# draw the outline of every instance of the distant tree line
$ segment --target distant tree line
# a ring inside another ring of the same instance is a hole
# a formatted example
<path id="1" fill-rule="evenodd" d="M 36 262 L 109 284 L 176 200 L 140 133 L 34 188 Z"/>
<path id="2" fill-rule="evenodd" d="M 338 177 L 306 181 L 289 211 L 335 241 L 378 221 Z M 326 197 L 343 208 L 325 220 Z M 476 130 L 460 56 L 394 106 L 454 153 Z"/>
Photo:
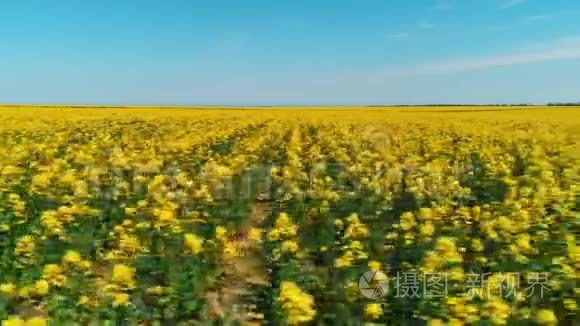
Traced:
<path id="1" fill-rule="evenodd" d="M 491 106 L 495 107 L 499 107 L 522 106 L 532 106 L 535 104 L 424 104 L 410 105 L 404 104 L 402 105 L 369 105 L 366 107 L 418 107 L 416 106 L 425 107 L 487 107 Z"/>
<path id="2" fill-rule="evenodd" d="M 422 107 L 515 107 L 515 106 L 519 107 L 524 106 L 535 106 L 539 104 L 533 104 L 523 103 L 521 104 L 427 104 L 409 105 L 405 104 L 399 105 L 369 105 L 366 107 L 415 107 L 419 106 Z M 563 103 L 555 102 L 553 103 L 548 103 L 547 106 L 580 106 L 580 102 L 574 103 L 573 102 L 567 103 Z"/>
<path id="3" fill-rule="evenodd" d="M 578 103 L 548 103 L 548 106 L 580 106 L 580 102 L 576 102 Z"/>

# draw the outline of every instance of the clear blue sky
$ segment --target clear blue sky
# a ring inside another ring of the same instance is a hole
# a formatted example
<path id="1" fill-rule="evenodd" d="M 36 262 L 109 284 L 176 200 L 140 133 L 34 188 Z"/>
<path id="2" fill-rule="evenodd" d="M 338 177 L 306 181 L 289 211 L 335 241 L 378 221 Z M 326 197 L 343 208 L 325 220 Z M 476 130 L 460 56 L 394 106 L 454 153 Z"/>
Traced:
<path id="1" fill-rule="evenodd" d="M 576 0 L 414 0 L 94 0 L 90 1 L 66 0 L 7 0 L 0 2 L 0 103 L 140 104 L 197 105 L 317 105 L 455 103 L 492 103 L 566 101 L 580 101 L 580 2 Z"/>

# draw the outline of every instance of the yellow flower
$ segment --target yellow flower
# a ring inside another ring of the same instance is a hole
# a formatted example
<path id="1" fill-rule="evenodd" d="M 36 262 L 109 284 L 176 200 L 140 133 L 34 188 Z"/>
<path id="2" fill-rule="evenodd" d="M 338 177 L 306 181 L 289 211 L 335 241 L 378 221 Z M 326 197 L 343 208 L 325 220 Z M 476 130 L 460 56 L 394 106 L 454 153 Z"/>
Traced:
<path id="1" fill-rule="evenodd" d="M 10 318 L 2 321 L 2 326 L 24 326 L 26 325 L 24 320 L 18 317 L 12 317 Z"/>
<path id="2" fill-rule="evenodd" d="M 383 310 L 380 304 L 376 303 L 371 303 L 366 305 L 365 310 L 365 316 L 370 318 L 373 319 L 378 319 L 383 314 Z"/>
<path id="3" fill-rule="evenodd" d="M 348 247 L 352 250 L 356 251 L 363 250 L 364 247 L 360 241 L 354 240 L 355 241 L 351 241 L 348 245 Z"/>
<path id="4" fill-rule="evenodd" d="M 267 235 L 269 241 L 276 241 L 280 239 L 280 231 L 277 229 L 272 229 Z"/>
<path id="5" fill-rule="evenodd" d="M 216 235 L 216 239 L 222 242 L 224 242 L 226 239 L 227 230 L 225 227 L 221 226 L 217 226 L 215 231 Z"/>
<path id="6" fill-rule="evenodd" d="M 533 249 L 530 243 L 531 239 L 531 237 L 529 234 L 525 233 L 526 234 L 522 234 L 518 235 L 515 242 L 519 251 L 523 252 L 524 253 L 528 253 L 532 251 Z"/>
<path id="7" fill-rule="evenodd" d="M 47 295 L 49 293 L 50 287 L 49 283 L 45 280 L 38 280 L 35 284 L 35 291 L 37 295 L 43 296 Z"/>
<path id="8" fill-rule="evenodd" d="M 184 235 L 184 244 L 186 251 L 195 255 L 196 255 L 202 252 L 203 250 L 204 239 L 194 234 L 188 233 Z"/>
<path id="9" fill-rule="evenodd" d="M 449 277 L 450 280 L 457 281 L 464 281 L 466 277 L 464 271 L 461 267 L 455 267 L 451 269 L 450 269 L 448 273 Z"/>
<path id="10" fill-rule="evenodd" d="M 501 325 L 505 324 L 511 313 L 511 309 L 510 305 L 500 298 L 495 296 L 491 298 L 485 303 L 486 313 L 490 319 L 492 323 L 497 325 Z"/>
<path id="11" fill-rule="evenodd" d="M 59 287 L 64 286 L 65 282 L 66 284 L 67 279 L 65 275 L 63 275 L 63 270 L 59 265 L 55 264 L 48 264 L 44 266 L 43 275 L 43 279 L 47 280 L 51 286 L 52 285 Z"/>
<path id="12" fill-rule="evenodd" d="M 91 262 L 86 260 L 84 260 L 79 263 L 79 267 L 84 270 L 89 270 L 91 267 Z"/>
<path id="13" fill-rule="evenodd" d="M 427 252 L 422 265 L 422 271 L 426 273 L 431 273 L 437 271 L 441 266 L 444 262 L 443 258 L 441 256 L 434 252 Z"/>
<path id="14" fill-rule="evenodd" d="M 536 321 L 541 325 L 548 325 L 552 326 L 553 325 L 557 325 L 558 321 L 553 311 L 548 309 L 541 309 L 537 311 L 536 316 Z"/>
<path id="15" fill-rule="evenodd" d="M 43 276 L 46 278 L 49 278 L 55 275 L 63 274 L 62 273 L 62 269 L 59 265 L 55 264 L 48 264 L 44 266 Z"/>
<path id="16" fill-rule="evenodd" d="M 354 259 L 355 258 L 352 251 L 348 250 L 340 257 L 336 259 L 335 260 L 335 267 L 339 268 L 351 266 Z"/>
<path id="17" fill-rule="evenodd" d="M 15 250 L 15 253 L 21 255 L 25 254 L 29 255 L 33 253 L 35 249 L 36 245 L 34 236 L 30 235 L 26 235 L 18 239 Z"/>
<path id="18" fill-rule="evenodd" d="M 81 305 L 84 306 L 88 304 L 90 300 L 88 296 L 84 295 L 78 298 L 80 299 L 77 301 L 77 305 Z"/>
<path id="19" fill-rule="evenodd" d="M 435 249 L 439 252 L 445 254 L 445 253 L 454 252 L 456 249 L 455 243 L 455 239 L 447 237 L 441 237 L 437 239 Z"/>
<path id="20" fill-rule="evenodd" d="M 419 213 L 419 217 L 423 220 L 429 220 L 433 218 L 433 210 L 430 208 L 420 208 Z"/>
<path id="21" fill-rule="evenodd" d="M 40 317 L 34 317 L 29 319 L 28 319 L 25 324 L 27 326 L 44 326 L 48 325 L 48 323 L 47 319 Z"/>
<path id="22" fill-rule="evenodd" d="M 295 241 L 287 240 L 282 243 L 282 248 L 281 248 L 283 252 L 287 252 L 294 253 L 298 250 L 298 245 Z"/>
<path id="23" fill-rule="evenodd" d="M 286 316 L 288 323 L 293 325 L 307 322 L 313 319 L 316 313 L 314 309 L 314 300 L 312 296 L 302 290 L 293 282 L 287 281 L 283 281 L 280 287 L 280 297 L 279 299 Z"/>
<path id="24" fill-rule="evenodd" d="M 344 238 L 356 238 L 365 237 L 367 236 L 369 232 L 367 227 L 362 223 L 360 221 L 357 214 L 352 214 L 351 216 L 347 218 L 348 224 L 347 228 L 344 235 Z"/>
<path id="25" fill-rule="evenodd" d="M 122 234 L 119 239 L 119 248 L 121 251 L 129 256 L 137 253 L 142 249 L 141 244 L 138 237 L 131 235 L 126 234 Z"/>
<path id="26" fill-rule="evenodd" d="M 369 267 L 371 271 L 376 271 L 374 272 L 380 271 L 381 267 L 381 263 L 373 260 L 368 263 L 368 267 Z"/>
<path id="27" fill-rule="evenodd" d="M 421 236 L 422 235 L 428 237 L 432 236 L 434 234 L 435 230 L 433 223 L 429 222 L 424 223 L 426 224 L 421 224 L 420 229 Z"/>
<path id="28" fill-rule="evenodd" d="M 258 228 L 250 228 L 248 235 L 249 240 L 253 241 L 257 243 L 263 242 L 262 241 L 262 236 L 264 231 L 262 229 Z"/>
<path id="29" fill-rule="evenodd" d="M 0 284 L 0 294 L 7 297 L 12 297 L 16 295 L 17 291 L 17 290 L 16 286 L 12 283 L 4 283 Z"/>
<path id="30" fill-rule="evenodd" d="M 448 297 L 446 301 L 448 308 L 448 309 L 452 314 L 455 317 L 464 319 L 468 317 L 468 307 L 466 298 L 462 297 Z"/>
<path id="31" fill-rule="evenodd" d="M 22 298 L 26 298 L 30 297 L 31 293 L 33 292 L 33 288 L 30 286 L 23 286 L 19 288 L 18 292 L 18 296 Z"/>
<path id="32" fill-rule="evenodd" d="M 458 253 L 455 242 L 455 238 L 445 237 L 441 237 L 437 239 L 435 246 L 436 251 L 440 254 L 445 261 L 451 263 L 462 262 L 462 256 Z"/>
<path id="33" fill-rule="evenodd" d="M 462 326 L 466 324 L 460 319 L 454 318 L 450 318 L 447 324 L 449 326 Z"/>
<path id="34" fill-rule="evenodd" d="M 36 174 L 32 179 L 31 184 L 34 190 L 34 188 L 46 188 L 50 183 L 51 175 L 47 173 Z"/>
<path id="35" fill-rule="evenodd" d="M 291 237 L 296 236 L 298 228 L 298 227 L 286 213 L 280 213 L 280 214 L 277 219 L 274 226 L 274 230 L 278 231 L 282 237 Z"/>
<path id="36" fill-rule="evenodd" d="M 510 232 L 514 230 L 514 223 L 508 218 L 504 216 L 500 216 L 497 221 L 499 228 L 504 230 L 505 231 Z"/>
<path id="37" fill-rule="evenodd" d="M 427 324 L 427 326 L 443 326 L 445 325 L 443 321 L 440 319 L 430 319 Z"/>
<path id="38" fill-rule="evenodd" d="M 476 238 L 472 240 L 471 246 L 474 251 L 479 252 L 483 251 L 485 247 L 482 241 L 481 240 Z"/>
<path id="39" fill-rule="evenodd" d="M 134 279 L 135 271 L 134 269 L 126 265 L 122 264 L 116 264 L 113 268 L 112 278 L 114 282 L 118 283 L 118 284 L 130 289 L 135 287 L 136 283 Z"/>
<path id="40" fill-rule="evenodd" d="M 1 174 L 6 175 L 18 175 L 24 173 L 25 171 L 24 169 L 14 166 L 8 165 L 10 166 L 5 166 L 2 171 Z M 16 194 L 12 194 L 10 195 L 14 195 Z"/>
<path id="41" fill-rule="evenodd" d="M 399 223 L 402 230 L 407 231 L 413 228 L 413 227 L 416 223 L 413 213 L 410 212 L 406 212 L 402 214 L 400 219 L 400 223 Z"/>
<path id="42" fill-rule="evenodd" d="M 129 305 L 130 303 L 130 298 L 129 294 L 120 292 L 122 293 L 114 293 L 113 296 L 113 304 L 117 306 Z"/>
<path id="43" fill-rule="evenodd" d="M 2 326 L 44 326 L 48 325 L 48 322 L 46 318 L 40 317 L 33 317 L 27 320 L 22 319 L 19 317 L 12 317 L 10 318 L 2 321 Z"/>
<path id="44" fill-rule="evenodd" d="M 76 265 L 80 263 L 82 261 L 82 257 L 81 256 L 78 252 L 71 250 L 68 250 L 63 258 L 63 263 L 66 264 Z"/>
<path id="45" fill-rule="evenodd" d="M 575 299 L 571 298 L 565 298 L 563 301 L 564 305 L 566 309 L 572 311 L 576 311 L 577 309 L 577 304 Z"/>
<path id="46" fill-rule="evenodd" d="M 242 257 L 244 256 L 246 252 L 244 250 L 237 241 L 230 241 L 228 240 L 223 243 L 223 251 L 226 256 L 233 257 Z"/>
<path id="47" fill-rule="evenodd" d="M 146 292 L 147 294 L 154 295 L 158 296 L 171 291 L 171 287 L 155 286 L 147 289 Z"/>
<path id="48" fill-rule="evenodd" d="M 175 219 L 175 212 L 172 210 L 164 209 L 163 211 L 162 209 L 159 215 L 159 219 L 163 221 L 170 221 L 174 219 Z"/>

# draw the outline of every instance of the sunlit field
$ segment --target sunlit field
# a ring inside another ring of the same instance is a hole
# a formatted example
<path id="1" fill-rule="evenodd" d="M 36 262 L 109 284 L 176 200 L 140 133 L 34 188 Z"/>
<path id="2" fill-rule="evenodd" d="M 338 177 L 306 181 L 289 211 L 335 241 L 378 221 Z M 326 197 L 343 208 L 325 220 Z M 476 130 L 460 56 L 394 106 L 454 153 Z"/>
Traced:
<path id="1" fill-rule="evenodd" d="M 577 322 L 580 249 L 578 243 L 580 208 L 580 108 L 528 107 L 206 108 L 161 108 L 143 107 L 109 108 L 0 107 L 0 318 L 4 325 L 280 325 L 384 325 L 572 325 Z"/>

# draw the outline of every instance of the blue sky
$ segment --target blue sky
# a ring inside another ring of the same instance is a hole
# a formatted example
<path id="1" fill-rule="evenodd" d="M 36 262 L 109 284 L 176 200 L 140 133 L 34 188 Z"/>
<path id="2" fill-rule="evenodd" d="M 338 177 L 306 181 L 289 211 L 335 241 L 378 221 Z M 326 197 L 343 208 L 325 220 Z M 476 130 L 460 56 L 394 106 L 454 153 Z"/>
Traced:
<path id="1" fill-rule="evenodd" d="M 578 0 L 414 0 L 94 0 L 90 1 L 66 0 L 0 1 L 0 103 L 116 104 L 185 105 L 345 105 L 455 103 L 542 103 L 550 101 L 580 101 L 580 11 Z"/>

